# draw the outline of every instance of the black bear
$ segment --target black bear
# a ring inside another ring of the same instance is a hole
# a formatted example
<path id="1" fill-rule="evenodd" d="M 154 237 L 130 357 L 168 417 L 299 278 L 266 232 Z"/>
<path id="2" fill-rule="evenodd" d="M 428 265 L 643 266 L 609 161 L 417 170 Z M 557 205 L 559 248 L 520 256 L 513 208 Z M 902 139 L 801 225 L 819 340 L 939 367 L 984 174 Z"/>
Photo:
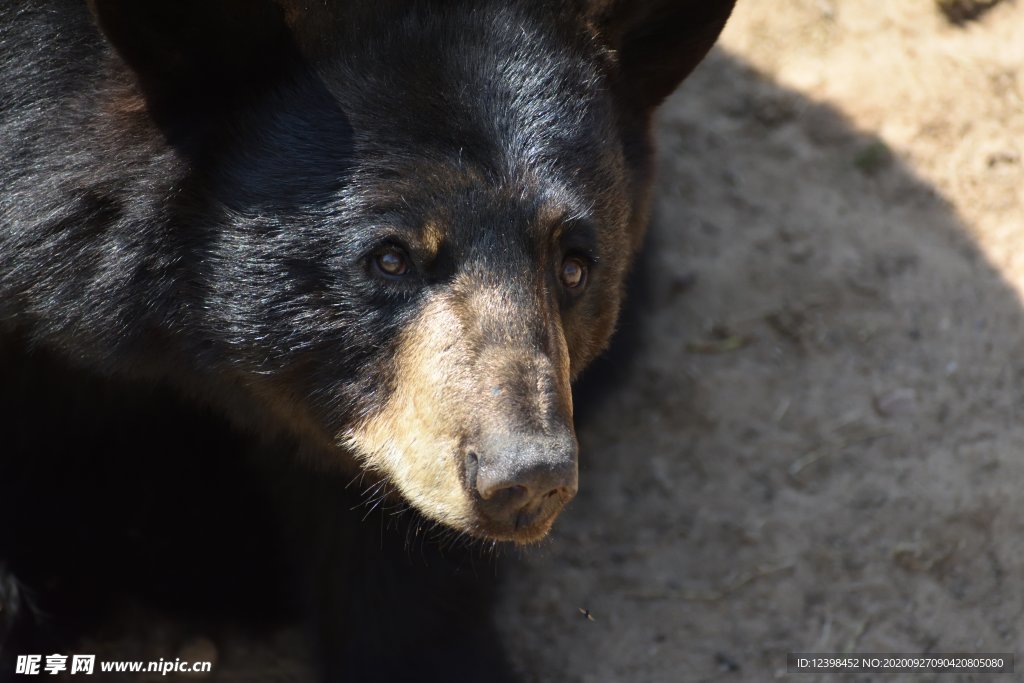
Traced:
<path id="1" fill-rule="evenodd" d="M 652 112 L 708 52 L 733 8 L 730 0 L 24 0 L 0 5 L 0 362 L 4 443 L 0 466 L 0 658 L 5 668 L 33 626 L 47 587 L 31 580 L 37 569 L 74 564 L 25 526 L 34 521 L 83 517 L 91 531 L 113 534 L 149 503 L 142 481 L 171 481 L 173 517 L 205 525 L 190 513 L 204 481 L 221 471 L 229 485 L 207 491 L 229 517 L 242 506 L 233 489 L 247 466 L 267 493 L 238 522 L 262 528 L 288 546 L 327 680 L 493 680 L 506 673 L 476 590 L 439 560 L 423 568 L 363 517 L 387 505 L 398 537 L 436 526 L 442 539 L 526 544 L 541 539 L 578 488 L 571 383 L 610 341 L 627 273 L 647 223 L 652 148 L 649 131 Z M 75 494 L 75 481 L 100 471 L 129 483 L 98 496 Z M 147 585 L 153 565 L 134 558 L 115 564 L 135 567 L 117 579 Z M 372 504 L 353 511 L 353 476 Z M 46 480 L 67 480 L 57 496 L 46 494 Z M 90 584 L 72 580 L 72 594 L 90 592 Z M 112 541 L 99 547 L 112 554 L 126 544 Z"/>

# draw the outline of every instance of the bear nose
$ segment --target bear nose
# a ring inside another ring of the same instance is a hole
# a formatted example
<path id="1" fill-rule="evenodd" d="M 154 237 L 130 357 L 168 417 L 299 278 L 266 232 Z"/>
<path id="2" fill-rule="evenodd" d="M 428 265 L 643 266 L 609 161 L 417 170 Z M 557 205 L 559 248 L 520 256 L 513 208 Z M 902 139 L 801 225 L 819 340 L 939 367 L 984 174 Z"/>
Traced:
<path id="1" fill-rule="evenodd" d="M 467 483 L 476 490 L 482 512 L 493 521 L 516 531 L 519 527 L 548 519 L 575 495 L 578 487 L 577 442 L 570 429 L 557 435 L 537 434 L 497 435 L 487 438 L 476 448 L 467 453 L 466 464 Z"/>

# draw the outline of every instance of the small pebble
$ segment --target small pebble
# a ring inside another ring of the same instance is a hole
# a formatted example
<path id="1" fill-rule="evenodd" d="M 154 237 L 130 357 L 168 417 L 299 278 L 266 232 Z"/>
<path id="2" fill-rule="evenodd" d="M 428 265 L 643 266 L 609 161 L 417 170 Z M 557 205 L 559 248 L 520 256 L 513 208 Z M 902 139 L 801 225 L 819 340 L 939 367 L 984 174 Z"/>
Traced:
<path id="1" fill-rule="evenodd" d="M 738 662 L 728 655 L 720 652 L 721 653 L 716 653 L 715 658 L 717 664 L 720 670 L 724 672 L 733 672 L 737 671 L 741 668 Z"/>
<path id="2" fill-rule="evenodd" d="M 910 388 L 900 388 L 875 397 L 874 406 L 878 414 L 883 417 L 891 417 L 911 415 L 917 412 L 917 401 L 916 392 Z"/>

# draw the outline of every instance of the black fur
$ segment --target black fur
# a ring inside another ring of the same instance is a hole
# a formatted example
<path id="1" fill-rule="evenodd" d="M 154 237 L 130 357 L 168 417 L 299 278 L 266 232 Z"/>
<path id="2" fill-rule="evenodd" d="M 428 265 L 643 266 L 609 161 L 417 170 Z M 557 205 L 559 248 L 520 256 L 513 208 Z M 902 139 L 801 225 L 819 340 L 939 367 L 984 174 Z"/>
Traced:
<path id="1" fill-rule="evenodd" d="M 28 596 L 59 572 L 65 589 L 38 601 L 45 621 L 89 625 L 102 611 L 99 586 L 132 587 L 154 599 L 189 592 L 210 610 L 225 605 L 254 623 L 246 596 L 263 585 L 299 585 L 267 603 L 311 613 L 327 680 L 493 680 L 507 673 L 484 611 L 488 588 L 475 580 L 474 554 L 439 553 L 434 542 L 408 544 L 425 526 L 415 514 L 366 513 L 361 490 L 344 488 L 360 468 L 335 440 L 346 425 L 377 410 L 395 387 L 395 339 L 415 317 L 426 293 L 449 285 L 458 274 L 482 283 L 518 283 L 549 267 L 537 216 L 553 205 L 572 226 L 568 247 L 593 258 L 593 274 L 586 295 L 562 302 L 559 314 L 574 374 L 601 352 L 616 317 L 626 271 L 644 228 L 650 171 L 649 114 L 709 49 L 730 11 L 732 1 L 473 0 L 315 3 L 246 1 L 27 0 L 0 6 L 0 359 L 5 445 L 0 474 L 0 667 L 36 623 Z M 418 232 L 427 218 L 443 220 L 446 231 L 441 253 L 409 283 L 385 283 L 368 275 L 368 263 L 381 245 Z M 195 555 L 161 554 L 131 539 L 173 538 L 183 528 L 193 531 Z M 43 539 L 81 533 L 72 561 Z M 222 592 L 226 575 L 247 577 Z"/>

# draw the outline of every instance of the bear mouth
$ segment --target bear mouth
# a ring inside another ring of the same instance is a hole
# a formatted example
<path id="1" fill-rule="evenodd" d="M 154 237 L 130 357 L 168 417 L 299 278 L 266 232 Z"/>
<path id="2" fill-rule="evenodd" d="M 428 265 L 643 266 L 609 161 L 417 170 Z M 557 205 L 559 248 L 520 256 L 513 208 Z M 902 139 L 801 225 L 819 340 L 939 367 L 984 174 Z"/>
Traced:
<path id="1" fill-rule="evenodd" d="M 517 545 L 529 545 L 542 540 L 550 531 L 554 523 L 568 502 L 572 499 L 575 492 L 553 492 L 546 496 L 529 502 L 511 514 L 497 517 L 478 507 L 477 512 L 479 520 L 477 527 L 472 533 L 484 540 L 511 542 Z"/>

